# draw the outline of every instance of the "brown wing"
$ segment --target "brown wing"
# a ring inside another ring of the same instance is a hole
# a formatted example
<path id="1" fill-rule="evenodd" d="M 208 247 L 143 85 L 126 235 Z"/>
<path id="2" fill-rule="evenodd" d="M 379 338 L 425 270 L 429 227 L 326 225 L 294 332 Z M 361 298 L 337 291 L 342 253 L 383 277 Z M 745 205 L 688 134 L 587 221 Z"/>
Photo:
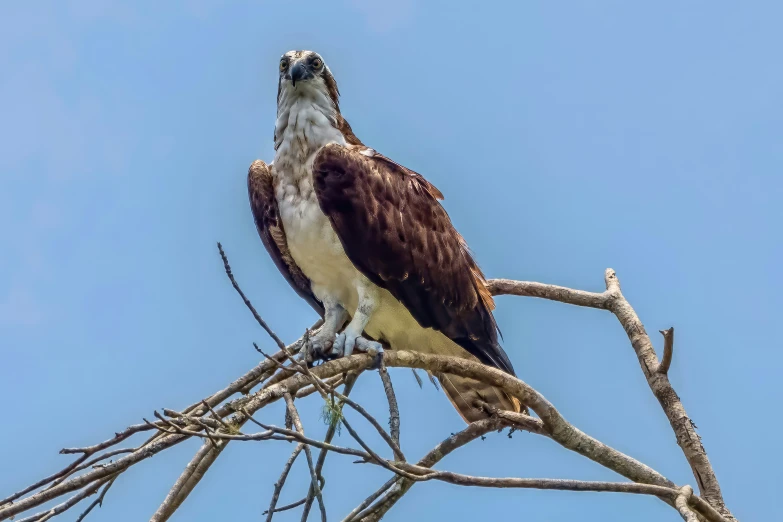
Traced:
<path id="1" fill-rule="evenodd" d="M 257 159 L 250 167 L 248 174 L 248 190 L 251 209 L 259 235 L 270 256 L 279 270 L 299 296 L 305 299 L 323 318 L 324 312 L 322 304 L 315 296 L 311 289 L 311 283 L 298 266 L 293 259 L 288 248 L 285 232 L 279 216 L 277 202 L 274 192 L 273 176 L 270 167 Z"/>
<path id="2" fill-rule="evenodd" d="M 418 174 L 369 149 L 348 148 L 332 144 L 321 149 L 314 161 L 313 174 L 316 193 L 321 207 L 330 220 L 350 261 L 372 282 L 387 290 L 405 306 L 422 327 L 440 331 L 484 363 L 513 374 L 513 366 L 497 341 L 497 327 L 491 311 L 494 306 L 492 298 L 484 284 L 484 277 L 471 256 L 463 239 L 453 226 L 445 210 L 436 199 L 442 197 L 439 191 Z"/>

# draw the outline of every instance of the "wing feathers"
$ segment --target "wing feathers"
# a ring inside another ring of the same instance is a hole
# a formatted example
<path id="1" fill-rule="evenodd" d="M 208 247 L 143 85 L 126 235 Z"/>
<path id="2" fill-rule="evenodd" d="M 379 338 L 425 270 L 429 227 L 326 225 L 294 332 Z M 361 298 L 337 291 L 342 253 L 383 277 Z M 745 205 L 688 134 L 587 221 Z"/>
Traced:
<path id="1" fill-rule="evenodd" d="M 277 203 L 274 193 L 273 176 L 270 167 L 257 159 L 251 166 L 248 173 L 248 191 L 251 209 L 259 236 L 278 269 L 297 293 L 303 298 L 322 316 L 324 312 L 322 304 L 312 293 L 310 281 L 304 274 L 293 259 L 288 248 L 285 232 L 279 217 Z"/>
<path id="2" fill-rule="evenodd" d="M 338 235 L 349 259 L 372 282 L 386 289 L 405 305 L 422 327 L 437 329 L 483 362 L 513 374 L 513 368 L 507 356 L 497 342 L 497 327 L 491 312 L 494 304 L 485 284 L 483 275 L 467 249 L 465 241 L 454 228 L 445 210 L 438 202 L 443 196 L 435 187 L 418 174 L 369 149 L 358 150 L 333 144 L 325 146 L 316 156 L 313 168 L 314 184 L 319 203 Z"/>

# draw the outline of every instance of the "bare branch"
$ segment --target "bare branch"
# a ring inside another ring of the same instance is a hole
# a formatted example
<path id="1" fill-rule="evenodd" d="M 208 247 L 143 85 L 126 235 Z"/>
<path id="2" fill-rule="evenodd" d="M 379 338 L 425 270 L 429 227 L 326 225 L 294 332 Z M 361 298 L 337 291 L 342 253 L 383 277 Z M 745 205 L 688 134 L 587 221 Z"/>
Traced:
<path id="1" fill-rule="evenodd" d="M 153 516 L 150 522 L 165 522 L 174 513 L 195 487 L 220 454 L 228 441 L 224 437 L 221 445 L 212 443 L 212 447 L 205 445 L 201 447 L 176 482 L 164 501 Z M 236 392 L 252 386 L 267 375 L 279 368 L 282 360 L 290 357 L 289 353 L 296 352 L 295 347 L 301 343 L 301 339 L 291 345 L 271 356 L 264 354 L 265 360 L 244 376 L 233 383 L 227 388 L 218 392 L 205 401 L 205 409 L 198 410 L 194 404 L 193 409 L 200 414 L 205 414 L 208 408 L 212 413 L 215 419 L 220 419 L 233 412 L 233 407 L 229 406 L 221 408 L 216 412 L 212 407 Z M 236 418 L 236 425 L 241 426 L 247 419 Z M 168 415 L 182 415 L 167 409 L 163 411 Z M 197 432 L 185 434 L 200 436 Z M 311 392 L 303 391 L 305 396 Z M 196 419 L 186 417 L 192 421 Z M 256 346 L 257 350 L 262 353 L 260 349 Z M 200 423 L 205 423 L 203 418 Z M 237 283 L 233 279 L 232 284 Z M 225 423 L 221 424 L 226 427 Z"/>
<path id="2" fill-rule="evenodd" d="M 164 522 L 169 519 L 191 492 L 203 476 L 209 466 L 217 457 L 225 446 L 226 441 L 217 441 L 210 439 L 211 444 L 204 444 L 188 464 L 150 520 L 150 522 Z"/>
<path id="3" fill-rule="evenodd" d="M 61 503 L 46 511 L 38 513 L 20 520 L 17 522 L 42 522 L 62 513 L 66 511 L 78 503 L 85 498 L 94 494 L 106 483 L 114 478 L 110 478 L 92 484 L 85 488 L 65 502 Z"/>
<path id="4" fill-rule="evenodd" d="M 266 521 L 271 522 L 273 517 L 278 499 L 290 471 L 290 470 L 299 454 L 305 446 L 303 443 L 299 443 L 294 450 L 286 463 L 278 480 L 275 484 L 274 490 L 269 509 L 262 514 L 268 514 Z"/>
<path id="5" fill-rule="evenodd" d="M 513 488 L 555 490 L 629 493 L 650 495 L 670 498 L 679 494 L 678 490 L 662 486 L 628 482 L 624 483 L 618 482 L 588 481 L 561 479 L 535 478 L 501 478 L 472 476 L 446 471 L 435 471 L 402 462 L 399 466 L 413 473 L 422 473 L 422 475 L 413 475 L 419 480 L 439 480 L 457 485 L 500 488 Z M 425 476 L 424 471 L 429 471 Z"/>
<path id="6" fill-rule="evenodd" d="M 688 505 L 688 502 L 693 494 L 693 489 L 689 486 L 686 485 L 680 489 L 680 494 L 678 494 L 675 500 L 675 506 L 685 522 L 698 522 L 698 518 Z"/>
<path id="7" fill-rule="evenodd" d="M 417 369 L 411 369 L 412 372 L 417 383 L 420 389 L 421 388 L 423 387 L 423 383 L 421 378 L 418 374 L 416 370 Z"/>
<path id="8" fill-rule="evenodd" d="M 212 414 L 212 418 L 218 422 L 223 428 L 230 431 L 231 429 L 213 409 L 206 401 L 202 401 L 202 403 L 211 413 Z"/>
<path id="9" fill-rule="evenodd" d="M 305 445 L 304 449 L 311 477 L 311 487 L 315 489 L 316 497 L 318 501 L 322 522 L 326 522 L 327 517 L 317 474 L 316 473 L 312 456 L 309 446 Z M 304 436 L 304 430 L 297 410 L 294 404 L 294 401 L 290 393 L 285 392 L 284 397 L 289 413 L 293 421 L 294 426 L 299 434 Z"/>
<path id="10" fill-rule="evenodd" d="M 355 519 L 360 520 L 371 513 L 376 511 L 379 507 L 375 507 L 370 510 L 363 511 L 379 497 L 386 492 L 401 480 L 397 475 L 395 475 L 374 492 L 367 497 L 364 501 L 355 508 L 344 518 L 342 522 L 350 522 Z M 415 482 L 409 481 L 411 485 Z"/>
<path id="11" fill-rule="evenodd" d="M 382 466 L 391 471 L 404 477 L 414 480 L 418 480 L 422 479 L 411 474 L 402 469 L 396 464 L 381 457 L 370 448 L 350 425 L 347 420 L 343 420 L 343 423 L 346 429 L 349 433 L 360 445 L 364 450 L 364 451 L 370 455 L 370 459 L 364 458 L 368 462 L 375 463 Z"/>
<path id="12" fill-rule="evenodd" d="M 636 353 L 645 376 L 651 389 L 661 405 L 676 435 L 677 441 L 690 465 L 702 496 L 724 516 L 734 518 L 725 506 L 719 483 L 693 423 L 687 414 L 681 401 L 669 381 L 668 376 L 655 371 L 659 366 L 655 350 L 644 328 L 635 311 L 622 294 L 619 281 L 613 269 L 607 269 L 605 277 L 606 281 L 607 293 L 611 294 L 610 309 L 619 320 L 626 332 Z"/>
<path id="13" fill-rule="evenodd" d="M 274 509 L 274 513 L 277 513 L 290 510 L 303 505 L 307 501 L 307 496 L 297 501 Z M 266 514 L 269 512 L 265 512 L 262 514 Z"/>
<path id="14" fill-rule="evenodd" d="M 380 354 L 382 378 L 390 412 L 390 434 L 366 410 L 348 397 L 354 378 L 363 371 L 374 367 L 378 359 L 363 353 L 335 360 L 311 369 L 292 356 L 305 341 L 301 339 L 287 348 L 260 317 L 235 281 L 222 247 L 218 245 L 229 279 L 253 315 L 281 349 L 227 387 L 180 412 L 164 410 L 169 419 L 156 414 L 160 422 L 134 425 L 99 444 L 81 448 L 66 448 L 61 452 L 78 455 L 76 460 L 58 472 L 0 502 L 0 521 L 75 491 L 75 495 L 62 504 L 23 520 L 41 522 L 57 515 L 53 510 L 67 508 L 104 487 L 99 497 L 84 514 L 99 504 L 115 478 L 127 468 L 191 437 L 206 439 L 151 520 L 163 522 L 177 509 L 230 441 L 283 440 L 299 444 L 280 477 L 268 514 L 305 504 L 305 519 L 314 498 L 318 498 L 323 521 L 326 515 L 323 503 L 321 470 L 327 451 L 355 456 L 391 471 L 396 475 L 353 510 L 345 520 L 379 520 L 416 481 L 435 480 L 471 486 L 614 491 L 656 495 L 675 506 L 687 522 L 702 518 L 714 522 L 734 519 L 725 507 L 717 480 L 693 425 L 667 377 L 673 354 L 673 329 L 664 331 L 663 357 L 660 362 L 638 316 L 622 294 L 614 271 L 606 270 L 606 292 L 595 293 L 536 283 L 492 279 L 488 284 L 493 294 L 525 295 L 612 311 L 626 331 L 649 385 L 662 406 L 693 471 L 703 498 L 687 487 L 680 488 L 652 469 L 583 433 L 568 422 L 542 395 L 519 379 L 471 360 L 392 350 Z M 475 379 L 505 391 L 529 407 L 541 420 L 479 404 L 492 418 L 469 425 L 464 431 L 446 440 L 416 464 L 408 464 L 399 448 L 399 410 L 386 366 L 424 369 L 428 374 L 447 373 Z M 508 426 L 542 435 L 625 476 L 636 483 L 596 482 L 548 479 L 474 477 L 430 468 L 447 453 L 488 431 Z M 336 423 L 323 441 L 306 438 L 293 399 L 316 393 L 352 407 L 370 422 L 394 452 L 394 460 L 384 459 L 368 446 L 348 422 L 342 423 L 363 450 L 331 445 Z M 311 488 L 308 497 L 282 508 L 275 508 L 281 490 L 295 458 L 303 449 L 307 454 Z M 261 424 L 252 418 L 253 413 L 283 398 L 296 428 L 291 430 Z M 153 436 L 136 449 L 109 449 L 136 433 L 155 429 Z M 266 431 L 247 435 L 238 430 L 250 419 Z M 235 393 L 246 393 L 263 381 L 263 388 L 243 398 L 221 404 Z M 315 466 L 309 447 L 322 449 Z M 125 455 L 113 462 L 97 464 L 114 455 Z M 335 389 L 344 380 L 346 388 L 342 394 Z M 47 484 L 49 489 L 31 493 Z M 286 358 L 292 365 L 283 367 Z"/>
<path id="15" fill-rule="evenodd" d="M 394 477 L 351 512 L 342 522 L 348 522 L 352 520 L 375 521 L 380 520 L 391 507 L 411 488 L 415 481 L 398 477 Z M 490 418 L 471 423 L 467 428 L 449 437 L 435 447 L 417 463 L 422 467 L 432 467 L 451 452 L 484 435 L 499 428 L 501 424 L 497 418 Z M 399 487 L 391 490 L 374 506 L 366 512 L 362 512 L 375 498 L 392 487 L 395 483 L 399 483 Z"/>
<path id="16" fill-rule="evenodd" d="M 241 289 L 236 281 L 234 277 L 226 255 L 219 241 L 217 244 L 221 258 L 223 262 L 226 273 L 232 285 L 259 324 L 275 342 L 281 350 L 285 350 L 286 346 L 259 315 L 252 304 Z"/>
<path id="17" fill-rule="evenodd" d="M 379 373 L 382 381 L 389 406 L 390 414 L 389 424 L 391 433 L 391 437 L 395 444 L 399 447 L 400 428 L 400 416 L 395 394 L 390 377 L 386 368 L 381 359 L 381 364 L 379 369 Z M 404 456 L 400 452 L 397 456 L 399 460 L 404 460 Z"/>
<path id="18" fill-rule="evenodd" d="M 538 392 L 522 381 L 499 370 L 471 360 L 398 350 L 388 350 L 382 353 L 383 361 L 387 366 L 428 369 L 434 372 L 452 373 L 464 377 L 469 377 L 502 389 L 531 407 L 546 425 L 552 439 L 569 449 L 578 452 L 636 482 L 674 486 L 669 480 L 645 465 L 598 441 L 575 428 Z M 349 357 L 339 358 L 312 369 L 312 374 L 321 379 L 352 371 L 360 371 L 370 368 L 376 362 L 372 356 L 365 354 L 357 354 Z M 295 391 L 310 381 L 305 375 L 295 375 L 278 384 L 248 397 L 247 408 L 252 412 L 280 396 L 283 387 Z"/>
<path id="19" fill-rule="evenodd" d="M 116 475 L 108 481 L 101 492 L 97 499 L 92 502 L 79 516 L 76 520 L 76 522 L 82 522 L 86 517 L 96 506 L 101 507 L 106 494 L 113 484 L 116 479 Z"/>
<path id="20" fill-rule="evenodd" d="M 546 399 L 524 383 L 498 370 L 468 360 L 392 350 L 382 353 L 384 363 L 388 366 L 414 367 L 475 378 L 504 389 L 533 408 L 552 433 L 552 438 L 568 447 L 583 451 L 598 462 L 606 461 L 611 469 L 614 464 L 611 457 L 619 455 L 628 460 L 632 479 L 642 482 L 669 482 L 661 476 L 645 466 L 601 444 L 570 426 Z M 92 470 L 80 476 L 68 480 L 50 489 L 30 496 L 13 505 L 0 508 L 0 519 L 19 513 L 66 493 L 83 487 L 92 482 L 116 473 L 184 440 L 189 435 L 178 433 L 164 435 L 132 453 L 102 468 Z M 264 406 L 282 398 L 285 393 L 295 394 L 299 389 L 313 383 L 310 376 L 297 374 L 283 380 L 279 383 L 258 391 L 244 400 L 244 407 L 251 414 Z M 376 363 L 373 357 L 364 353 L 334 360 L 312 369 L 312 374 L 321 380 L 350 372 L 361 372 Z M 237 414 L 230 424 L 239 426 L 245 419 L 244 414 Z M 217 412 L 223 414 L 222 407 Z"/>
<path id="21" fill-rule="evenodd" d="M 541 298 L 574 305 L 608 310 L 610 303 L 606 293 L 597 293 L 578 290 L 560 286 L 527 281 L 520 281 L 505 279 L 489 279 L 487 283 L 487 287 L 493 295 L 510 295 Z"/>
<path id="22" fill-rule="evenodd" d="M 89 456 L 88 454 L 84 454 L 60 471 L 45 478 L 11 495 L 0 501 L 0 507 L 7 505 L 30 492 L 35 490 L 60 478 L 67 476 L 78 468 L 80 464 L 87 460 Z"/>
<path id="23" fill-rule="evenodd" d="M 611 311 L 622 325 L 630 340 L 648 384 L 661 405 L 676 435 L 677 441 L 690 465 L 700 491 L 706 500 L 722 514 L 729 518 L 734 519 L 725 505 L 718 481 L 694 425 L 668 379 L 667 373 L 656 371 L 661 367 L 652 344 L 637 314 L 622 294 L 619 281 L 614 270 L 610 268 L 605 271 L 606 291 L 601 293 L 588 292 L 539 283 L 498 279 L 488 281 L 487 286 L 494 295 L 501 295 L 505 294 L 543 298 L 580 306 L 592 307 Z"/>
<path id="24" fill-rule="evenodd" d="M 345 395 L 332 388 L 329 392 L 336 396 L 343 403 L 347 404 L 358 413 L 364 417 L 376 430 L 393 451 L 396 459 L 402 461 L 406 460 L 398 443 L 399 435 L 396 442 L 393 437 L 388 433 L 385 430 L 375 418 L 360 405 Z"/>
<path id="25" fill-rule="evenodd" d="M 660 331 L 664 338 L 664 355 L 659 365 L 655 372 L 667 375 L 672 361 L 673 353 L 674 331 L 674 327 L 670 327 L 669 329 Z"/>
<path id="26" fill-rule="evenodd" d="M 346 388 L 348 383 L 344 380 L 342 375 L 338 375 L 327 379 L 324 382 L 328 388 L 336 388 L 346 383 Z M 315 385 L 311 385 L 300 389 L 297 391 L 296 398 L 300 399 L 308 396 L 319 391 Z"/>
<path id="27" fill-rule="evenodd" d="M 336 396 L 341 402 L 350 406 L 372 424 L 393 451 L 396 459 L 404 461 L 405 458 L 399 446 L 398 440 L 396 441 L 382 428 L 379 422 L 360 405 L 348 397 L 347 394 L 342 394 L 322 380 L 314 376 L 306 365 L 295 360 L 289 356 L 297 372 L 306 376 L 319 391 L 324 398 L 329 400 L 328 395 Z M 351 374 L 347 379 L 346 389 L 349 393 L 358 375 Z M 391 392 L 391 399 L 396 410 L 396 399 L 389 379 L 389 388 L 387 391 L 387 398 Z M 330 440 L 334 435 L 334 431 L 336 425 L 330 427 L 330 431 L 327 432 L 327 439 Z M 396 416 L 399 418 L 399 412 Z M 321 461 L 321 455 L 318 460 Z M 399 419 L 397 424 L 399 427 Z M 386 390 L 386 384 L 384 386 Z"/>
<path id="28" fill-rule="evenodd" d="M 82 488 L 96 481 L 123 471 L 132 465 L 151 457 L 163 450 L 184 440 L 187 437 L 179 434 L 169 434 L 160 438 L 124 457 L 112 463 L 79 476 L 67 480 L 55 486 L 27 497 L 14 504 L 3 506 L 0 510 L 0 520 L 10 517 L 68 493 Z"/>
<path id="29" fill-rule="evenodd" d="M 448 439 L 432 451 L 417 465 L 390 461 L 380 457 L 358 436 L 349 423 L 345 423 L 346 428 L 362 447 L 364 451 L 331 445 L 305 437 L 300 431 L 295 431 L 257 423 L 270 431 L 250 435 L 232 435 L 217 433 L 212 436 L 229 440 L 266 440 L 270 439 L 292 441 L 297 441 L 309 446 L 324 448 L 337 453 L 362 457 L 363 461 L 379 465 L 413 482 L 431 480 L 439 480 L 458 485 L 487 487 L 551 489 L 581 491 L 601 491 L 645 494 L 658 496 L 672 503 L 683 492 L 675 487 L 633 483 L 578 481 L 580 480 L 504 478 L 477 477 L 444 471 L 435 471 L 430 468 L 429 463 L 437 460 L 455 448 L 487 432 L 497 428 L 503 422 L 499 417 L 473 423 L 467 429 Z M 716 522 L 726 522 L 724 518 L 700 497 L 692 496 L 686 502 L 708 520 Z M 377 520 L 382 513 L 377 512 L 390 497 L 395 502 L 397 498 L 388 495 L 366 514 L 371 517 L 366 520 Z M 378 493 L 387 490 L 392 484 L 387 483 Z M 194 436 L 207 437 L 205 433 L 194 433 Z M 303 501 L 287 507 L 294 507 L 305 502 Z M 271 431 L 281 435 L 270 435 Z M 396 493 L 393 488 L 389 493 Z M 311 472 L 311 478 L 316 474 Z"/>
<path id="30" fill-rule="evenodd" d="M 333 394 L 339 395 L 343 403 L 349 400 L 348 396 L 351 392 L 359 375 L 358 373 L 350 373 L 345 378 L 344 394 L 340 394 L 336 390 L 334 386 L 330 388 Z M 311 485 L 306 496 L 302 516 L 302 520 L 307 520 L 314 498 L 315 492 L 315 488 Z M 327 449 L 321 449 L 316 464 L 315 472 L 318 477 L 323 480 L 322 471 L 326 459 L 327 453 Z M 338 427 L 338 423 L 330 423 L 323 442 L 330 443 L 333 439 Z M 320 392 L 324 392 L 320 382 L 317 382 L 312 374 L 308 374 L 313 383 L 312 387 Z M 339 407 L 342 412 L 342 403 Z"/>
<path id="31" fill-rule="evenodd" d="M 476 401 L 476 406 L 502 421 L 503 426 L 510 426 L 517 430 L 526 431 L 532 433 L 549 437 L 550 436 L 543 422 L 528 415 L 499 409 L 483 401 Z"/>

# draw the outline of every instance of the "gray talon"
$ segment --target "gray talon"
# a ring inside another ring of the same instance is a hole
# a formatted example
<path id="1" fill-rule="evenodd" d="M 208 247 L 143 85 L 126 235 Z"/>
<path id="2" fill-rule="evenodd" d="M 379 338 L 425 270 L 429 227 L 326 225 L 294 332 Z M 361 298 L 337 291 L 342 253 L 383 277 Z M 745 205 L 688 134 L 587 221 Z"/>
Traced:
<path id="1" fill-rule="evenodd" d="M 381 344 L 375 341 L 371 341 L 362 337 L 358 337 L 356 340 L 356 349 L 362 352 L 368 353 L 372 355 L 383 352 L 383 348 Z"/>
<path id="2" fill-rule="evenodd" d="M 378 353 L 383 351 L 382 345 L 375 341 L 371 341 L 363 337 L 350 335 L 343 332 L 337 336 L 332 349 L 331 354 L 340 357 L 349 356 L 355 351 L 365 353 Z"/>
<path id="3" fill-rule="evenodd" d="M 342 357 L 344 353 L 345 348 L 346 334 L 344 333 L 339 333 L 336 337 L 331 350 L 331 354 L 337 357 Z"/>
<path id="4" fill-rule="evenodd" d="M 322 328 L 315 332 L 313 334 L 308 342 L 306 358 L 309 358 L 308 362 L 312 362 L 314 360 L 323 360 L 327 359 L 331 356 L 333 347 L 335 342 L 334 337 L 334 333 Z"/>

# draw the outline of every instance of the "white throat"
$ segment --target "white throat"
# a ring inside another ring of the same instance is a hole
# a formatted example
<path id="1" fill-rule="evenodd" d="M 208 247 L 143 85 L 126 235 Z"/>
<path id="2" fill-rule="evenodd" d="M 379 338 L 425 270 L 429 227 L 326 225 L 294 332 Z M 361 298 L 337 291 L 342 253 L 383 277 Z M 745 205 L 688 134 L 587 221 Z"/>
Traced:
<path id="1" fill-rule="evenodd" d="M 275 128 L 275 141 L 276 151 L 273 167 L 275 179 L 275 195 L 289 249 L 296 263 L 312 281 L 313 290 L 319 298 L 325 299 L 337 290 L 325 291 L 323 284 L 338 282 L 342 289 L 353 287 L 347 282 L 355 279 L 357 272 L 344 254 L 341 244 L 328 219 L 321 209 L 313 185 L 312 166 L 318 151 L 329 143 L 346 144 L 343 134 L 335 127 L 337 113 L 325 89 L 321 92 L 314 80 L 297 84 L 295 91 L 289 81 L 282 91 L 278 105 L 278 115 Z"/>
<path id="2" fill-rule="evenodd" d="M 320 79 L 299 83 L 295 88 L 288 82 L 283 86 L 278 104 L 277 118 L 275 126 L 275 145 L 276 153 L 274 163 L 276 171 L 292 181 L 297 181 L 305 175 L 310 178 L 312 164 L 315 154 L 325 145 L 332 143 L 346 144 L 341 132 L 336 128 L 337 114 L 333 103 Z"/>

